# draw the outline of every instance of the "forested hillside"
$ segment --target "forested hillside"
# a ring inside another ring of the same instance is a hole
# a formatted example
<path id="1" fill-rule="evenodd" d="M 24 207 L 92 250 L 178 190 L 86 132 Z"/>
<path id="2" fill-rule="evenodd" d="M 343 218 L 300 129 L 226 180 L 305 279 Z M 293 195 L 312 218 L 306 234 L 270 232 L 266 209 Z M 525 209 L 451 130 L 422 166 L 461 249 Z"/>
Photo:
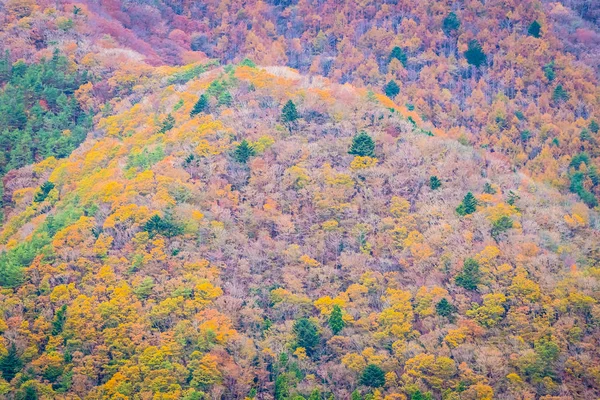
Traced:
<path id="1" fill-rule="evenodd" d="M 273 2 L 89 1 L 0 0 L 0 129 L 3 220 L 0 226 L 0 397 L 10 399 L 324 399 L 380 400 L 591 399 L 600 397 L 600 246 L 597 58 L 597 10 L 577 2 L 437 2 L 277 1 Z"/>

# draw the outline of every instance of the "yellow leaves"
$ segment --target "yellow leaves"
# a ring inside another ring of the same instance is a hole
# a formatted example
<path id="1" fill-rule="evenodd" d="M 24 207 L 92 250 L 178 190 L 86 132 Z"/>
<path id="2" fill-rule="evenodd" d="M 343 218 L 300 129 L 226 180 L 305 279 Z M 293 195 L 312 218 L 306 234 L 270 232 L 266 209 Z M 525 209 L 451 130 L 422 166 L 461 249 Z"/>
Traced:
<path id="1" fill-rule="evenodd" d="M 450 329 L 444 339 L 444 340 L 448 345 L 449 347 L 454 348 L 458 347 L 460 344 L 464 343 L 467 337 L 468 330 L 464 327 L 460 327 L 455 329 Z"/>
<path id="2" fill-rule="evenodd" d="M 435 388 L 440 388 L 443 386 L 450 386 L 451 384 L 450 379 L 456 374 L 457 370 L 454 361 L 447 357 L 435 357 L 434 355 L 421 353 L 408 360 L 405 365 L 405 373 L 409 376 L 422 379 Z"/>
<path id="3" fill-rule="evenodd" d="M 215 355 L 210 354 L 206 354 L 202 356 L 200 352 L 197 351 L 192 353 L 190 365 L 192 372 L 192 378 L 191 385 L 196 387 L 204 385 L 210 385 L 221 382 L 222 378 L 222 374 L 219 369 L 220 361 Z"/>
<path id="4" fill-rule="evenodd" d="M 364 357 L 362 355 L 355 353 L 348 353 L 341 360 L 343 365 L 349 369 L 358 373 L 365 369 L 367 364 Z"/>
<path id="5" fill-rule="evenodd" d="M 114 228 L 118 225 L 127 223 L 128 224 L 138 224 L 143 222 L 150 218 L 151 214 L 150 210 L 145 206 L 139 206 L 135 204 L 128 204 L 120 207 L 107 217 L 104 224 L 104 228 Z"/>
<path id="6" fill-rule="evenodd" d="M 324 177 L 325 183 L 332 186 L 337 186 L 354 187 L 354 181 L 350 175 L 342 173 L 338 173 L 333 169 L 329 163 L 325 163 L 322 168 L 322 172 Z"/>
<path id="7" fill-rule="evenodd" d="M 104 233 L 102 233 L 95 242 L 93 251 L 97 256 L 101 257 L 105 257 L 107 254 L 114 239 L 113 237 Z"/>
<path id="8" fill-rule="evenodd" d="M 567 225 L 572 229 L 574 229 L 581 228 L 586 226 L 586 222 L 584 218 L 579 215 L 575 213 L 571 215 L 567 214 L 564 216 L 564 220 Z"/>
<path id="9" fill-rule="evenodd" d="M 324 231 L 328 232 L 335 231 L 336 231 L 339 225 L 339 223 L 335 220 L 330 220 L 323 222 L 321 225 Z"/>
<path id="10" fill-rule="evenodd" d="M 329 295 L 318 299 L 313 303 L 316 308 L 320 311 L 321 315 L 328 316 L 330 315 L 332 311 L 334 306 L 337 305 L 343 309 L 346 305 L 346 301 L 342 298 L 338 296 L 332 299 Z"/>
<path id="11" fill-rule="evenodd" d="M 410 301 L 411 297 L 410 292 L 394 289 L 387 289 L 386 294 L 381 299 L 389 305 L 379 314 L 378 321 L 381 327 L 379 333 L 384 335 L 384 337 L 392 336 L 398 338 L 403 337 L 412 331 L 413 309 Z"/>
<path id="12" fill-rule="evenodd" d="M 263 135 L 257 140 L 253 142 L 252 143 L 252 147 L 253 147 L 257 154 L 261 154 L 268 148 L 272 146 L 275 142 L 275 141 L 272 136 L 267 135 Z"/>
<path id="13" fill-rule="evenodd" d="M 284 181 L 287 187 L 291 187 L 295 189 L 300 189 L 306 186 L 310 181 L 310 177 L 306 169 L 297 165 L 295 165 L 285 170 Z"/>
<path id="14" fill-rule="evenodd" d="M 199 156 L 202 157 L 206 157 L 212 155 L 217 155 L 221 153 L 222 151 L 221 149 L 215 146 L 211 145 L 211 144 L 208 140 L 204 139 L 199 139 L 198 144 L 195 149 L 195 153 Z"/>
<path id="15" fill-rule="evenodd" d="M 308 267 L 313 267 L 311 268 L 317 267 L 321 264 L 316 260 L 305 254 L 301 256 L 299 260 L 305 265 Z"/>
<path id="16" fill-rule="evenodd" d="M 512 283 L 508 290 L 510 299 L 520 300 L 522 299 L 534 302 L 539 300 L 541 295 L 539 285 L 526 277 L 526 272 L 522 270 L 513 278 Z"/>
<path id="17" fill-rule="evenodd" d="M 82 216 L 77 222 L 63 229 L 56 234 L 52 243 L 55 248 L 74 247 L 82 244 L 90 235 L 95 222 L 94 218 Z"/>
<path id="18" fill-rule="evenodd" d="M 515 373 L 511 373 L 506 376 L 506 377 L 511 384 L 516 385 L 520 385 L 523 383 L 523 379 L 517 374 Z"/>
<path id="19" fill-rule="evenodd" d="M 424 286 L 420 287 L 415 296 L 415 309 L 414 311 L 422 317 L 433 315 L 435 311 L 435 305 L 444 297 L 448 296 L 448 292 L 443 288 L 436 286 L 429 288 Z"/>
<path id="20" fill-rule="evenodd" d="M 488 385 L 481 383 L 477 383 L 471 386 L 464 392 L 465 396 L 470 396 L 467 398 L 471 398 L 475 400 L 492 400 L 494 395 L 493 388 Z"/>
<path id="21" fill-rule="evenodd" d="M 507 204 L 502 202 L 490 207 L 485 207 L 484 212 L 489 221 L 496 221 L 504 216 L 508 217 L 515 216 L 519 216 L 520 214 L 515 206 Z"/>
<path id="22" fill-rule="evenodd" d="M 63 304 L 74 298 L 79 295 L 79 291 L 75 287 L 75 283 L 69 284 L 62 284 L 55 287 L 52 291 L 50 295 L 50 301 L 56 304 Z"/>
<path id="23" fill-rule="evenodd" d="M 391 200 L 390 207 L 390 214 L 396 218 L 401 218 L 405 216 L 409 211 L 410 207 L 410 203 L 405 199 L 401 197 L 397 196 L 393 196 Z"/>
<path id="24" fill-rule="evenodd" d="M 275 304 L 281 303 L 298 304 L 310 304 L 311 302 L 309 298 L 305 296 L 293 294 L 289 291 L 282 288 L 278 288 L 271 291 L 270 296 L 271 302 Z"/>
<path id="25" fill-rule="evenodd" d="M 208 280 L 204 280 L 196 285 L 194 289 L 194 294 L 196 299 L 200 299 L 206 301 L 212 301 L 221 296 L 223 294 L 222 289 L 211 284 Z"/>
<path id="26" fill-rule="evenodd" d="M 294 352 L 293 355 L 302 361 L 308 358 L 306 351 L 306 349 L 302 347 L 298 347 Z"/>
<path id="27" fill-rule="evenodd" d="M 100 281 L 109 284 L 114 284 L 116 280 L 116 276 L 114 272 L 112 267 L 108 265 L 103 265 L 100 269 L 97 276 Z"/>
<path id="28" fill-rule="evenodd" d="M 371 168 L 375 166 L 377 164 L 378 160 L 379 159 L 367 156 L 355 156 L 353 160 L 350 165 L 350 169 L 355 171 L 357 170 L 361 170 Z"/>
<path id="29" fill-rule="evenodd" d="M 47 171 L 55 168 L 59 162 L 54 156 L 51 156 L 42 161 L 38 163 L 33 165 L 33 170 L 36 174 L 40 175 Z"/>
<path id="30" fill-rule="evenodd" d="M 506 298 L 504 294 L 500 293 L 493 294 L 487 294 L 483 296 L 483 305 L 479 306 L 467 311 L 467 315 L 472 317 L 481 325 L 489 328 L 495 326 L 503 317 L 506 311 L 503 306 L 506 302 Z"/>

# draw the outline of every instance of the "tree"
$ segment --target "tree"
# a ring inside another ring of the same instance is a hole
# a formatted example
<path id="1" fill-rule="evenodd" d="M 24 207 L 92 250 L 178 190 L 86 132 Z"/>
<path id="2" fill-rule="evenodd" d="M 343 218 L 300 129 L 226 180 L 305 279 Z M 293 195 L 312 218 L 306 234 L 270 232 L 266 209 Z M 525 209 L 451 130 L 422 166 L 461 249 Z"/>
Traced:
<path id="1" fill-rule="evenodd" d="M 385 383 L 385 372 L 378 366 L 374 364 L 370 364 L 365 367 L 362 373 L 360 379 L 360 384 L 371 387 L 375 388 L 383 386 Z"/>
<path id="2" fill-rule="evenodd" d="M 289 388 L 287 376 L 284 374 L 280 374 L 276 379 L 275 384 L 275 388 L 274 392 L 275 396 L 275 400 L 283 400 L 288 399 L 289 395 Z"/>
<path id="3" fill-rule="evenodd" d="M 552 82 L 555 78 L 554 61 L 551 61 L 551 62 L 545 65 L 543 69 L 545 75 L 548 80 L 548 81 Z"/>
<path id="4" fill-rule="evenodd" d="M 420 390 L 417 390 L 413 393 L 412 394 L 410 400 L 432 400 L 433 398 L 431 393 L 430 392 L 426 392 L 424 395 Z"/>
<path id="5" fill-rule="evenodd" d="M 590 131 L 594 133 L 598 133 L 600 129 L 600 126 L 596 120 L 594 119 L 595 120 L 591 120 L 588 127 Z"/>
<path id="6" fill-rule="evenodd" d="M 449 317 L 456 311 L 456 307 L 453 306 L 446 298 L 442 298 L 436 305 L 436 311 L 438 315 L 445 317 Z"/>
<path id="7" fill-rule="evenodd" d="M 390 80 L 384 87 L 384 91 L 386 95 L 387 96 L 393 99 L 394 98 L 400 93 L 400 89 L 396 82 L 394 80 Z"/>
<path id="8" fill-rule="evenodd" d="M 400 61 L 405 68 L 407 64 L 407 56 L 405 52 L 400 47 L 396 46 L 395 46 L 390 53 L 389 59 L 390 61 L 395 58 L 396 59 Z"/>
<path id="9" fill-rule="evenodd" d="M 552 98 L 555 102 L 560 103 L 566 101 L 570 98 L 570 96 L 566 90 L 565 90 L 561 84 L 560 84 L 555 87 L 555 88 L 553 92 Z"/>
<path id="10" fill-rule="evenodd" d="M 52 335 L 55 336 L 59 334 L 63 331 L 64 324 L 66 321 L 66 317 L 67 305 L 62 305 L 57 311 L 55 315 L 54 319 L 52 323 Z"/>
<path id="11" fill-rule="evenodd" d="M 492 228 L 490 233 L 496 242 L 498 242 L 506 231 L 513 228 L 513 222 L 511 218 L 507 216 L 502 216 L 496 220 L 492 224 Z"/>
<path id="12" fill-rule="evenodd" d="M 161 122 L 161 127 L 159 133 L 165 133 L 173 128 L 176 122 L 174 117 L 169 113 L 165 119 Z"/>
<path id="13" fill-rule="evenodd" d="M 55 185 L 51 182 L 50 181 L 46 181 L 41 185 L 39 189 L 36 193 L 34 197 L 34 202 L 35 202 L 39 203 L 44 201 L 52 189 L 54 189 Z"/>
<path id="14" fill-rule="evenodd" d="M 481 279 L 480 272 L 480 268 L 479 263 L 475 260 L 471 258 L 467 258 L 464 262 L 462 271 L 455 277 L 455 283 L 460 286 L 468 290 L 476 290 L 479 283 Z"/>
<path id="15" fill-rule="evenodd" d="M 468 50 L 463 53 L 468 63 L 475 66 L 477 68 L 486 63 L 487 57 L 482 48 L 480 43 L 476 40 L 471 40 L 468 44 Z"/>
<path id="16" fill-rule="evenodd" d="M 255 155 L 255 151 L 253 147 L 248 143 L 245 138 L 235 149 L 233 155 L 234 159 L 238 162 L 244 164 L 248 161 L 249 158 Z"/>
<path id="17" fill-rule="evenodd" d="M 183 233 L 183 228 L 175 222 L 171 212 L 166 212 L 164 218 L 162 218 L 157 214 L 153 215 L 143 226 L 143 230 L 149 233 L 151 237 L 153 237 L 158 234 L 169 238 L 179 235 Z"/>
<path id="18" fill-rule="evenodd" d="M 294 323 L 293 330 L 296 336 L 296 347 L 303 347 L 306 351 L 307 355 L 311 356 L 314 355 L 320 343 L 320 335 L 318 331 L 317 327 L 313 322 L 306 318 L 301 318 Z"/>
<path id="19" fill-rule="evenodd" d="M 218 104 L 221 105 L 229 106 L 233 103 L 233 98 L 231 94 L 228 90 L 225 90 L 219 94 L 218 99 Z"/>
<path id="20" fill-rule="evenodd" d="M 21 369 L 23 365 L 21 358 L 19 357 L 15 343 L 12 343 L 8 350 L 7 354 L 0 358 L 0 371 L 2 375 L 6 381 L 10 382 Z"/>
<path id="21" fill-rule="evenodd" d="M 362 131 L 358 135 L 354 136 L 352 144 L 350 149 L 349 154 L 355 155 L 363 157 L 367 156 L 370 157 L 374 157 L 375 144 L 373 140 L 366 132 Z"/>
<path id="22" fill-rule="evenodd" d="M 442 186 L 442 183 L 440 179 L 436 176 L 431 176 L 429 180 L 429 185 L 432 190 L 436 190 Z"/>
<path id="23" fill-rule="evenodd" d="M 534 20 L 529 26 L 528 31 L 528 35 L 537 38 L 541 37 L 540 36 L 541 25 L 536 21 L 538 20 Z"/>
<path id="24" fill-rule="evenodd" d="M 190 114 L 191 117 L 194 117 L 196 115 L 207 111 L 209 106 L 207 95 L 203 94 L 199 97 L 199 99 L 195 104 Z"/>
<path id="25" fill-rule="evenodd" d="M 335 335 L 342 331 L 345 326 L 345 322 L 343 319 L 342 311 L 339 305 L 335 304 L 333 307 L 333 309 L 328 321 L 330 328 Z"/>
<path id="26" fill-rule="evenodd" d="M 488 182 L 487 181 L 484 185 L 484 190 L 483 188 L 484 193 L 488 194 L 492 194 L 492 195 L 497 193 L 496 189 Z"/>
<path id="27" fill-rule="evenodd" d="M 454 12 L 450 12 L 447 17 L 444 18 L 443 22 L 442 29 L 447 36 L 451 36 L 452 33 L 456 31 L 460 28 L 461 23 L 458 17 Z"/>
<path id="28" fill-rule="evenodd" d="M 293 101 L 289 99 L 282 109 L 281 118 L 283 122 L 287 125 L 291 124 L 299 118 L 299 116 L 295 105 Z"/>
<path id="29" fill-rule="evenodd" d="M 456 212 L 460 215 L 463 216 L 474 213 L 476 210 L 477 205 L 477 201 L 474 195 L 470 192 L 468 192 L 463 199 L 460 205 L 456 208 Z"/>

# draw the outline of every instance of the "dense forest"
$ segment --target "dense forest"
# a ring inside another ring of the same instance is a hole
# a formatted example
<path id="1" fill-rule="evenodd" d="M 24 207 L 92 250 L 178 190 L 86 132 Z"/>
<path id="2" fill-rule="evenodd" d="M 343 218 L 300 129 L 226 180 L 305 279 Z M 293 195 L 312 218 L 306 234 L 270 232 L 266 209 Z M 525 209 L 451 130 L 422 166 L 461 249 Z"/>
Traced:
<path id="1" fill-rule="evenodd" d="M 2 196 L 0 234 L 0 397 L 10 399 L 166 399 L 383 400 L 590 399 L 600 397 L 600 181 L 597 5 L 583 2 L 500 1 L 426 2 L 352 1 L 92 1 L 0 0 L 0 127 Z"/>

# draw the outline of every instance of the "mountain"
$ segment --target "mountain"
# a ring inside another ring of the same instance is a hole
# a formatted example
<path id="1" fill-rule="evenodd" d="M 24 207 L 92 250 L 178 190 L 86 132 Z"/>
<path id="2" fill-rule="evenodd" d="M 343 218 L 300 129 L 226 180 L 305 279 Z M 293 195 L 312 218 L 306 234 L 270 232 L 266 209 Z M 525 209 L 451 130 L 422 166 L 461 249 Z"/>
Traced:
<path id="1" fill-rule="evenodd" d="M 0 395 L 8 399 L 497 399 L 586 399 L 600 397 L 600 358 L 597 348 L 600 319 L 600 220 L 597 204 L 597 70 L 569 36 L 557 36 L 568 19 L 593 32 L 594 10 L 575 3 L 503 2 L 442 3 L 330 2 L 55 2 L 1 1 L 0 120 L 2 147 L 3 216 L 0 237 Z M 584 47 L 594 54 L 593 39 Z"/>

